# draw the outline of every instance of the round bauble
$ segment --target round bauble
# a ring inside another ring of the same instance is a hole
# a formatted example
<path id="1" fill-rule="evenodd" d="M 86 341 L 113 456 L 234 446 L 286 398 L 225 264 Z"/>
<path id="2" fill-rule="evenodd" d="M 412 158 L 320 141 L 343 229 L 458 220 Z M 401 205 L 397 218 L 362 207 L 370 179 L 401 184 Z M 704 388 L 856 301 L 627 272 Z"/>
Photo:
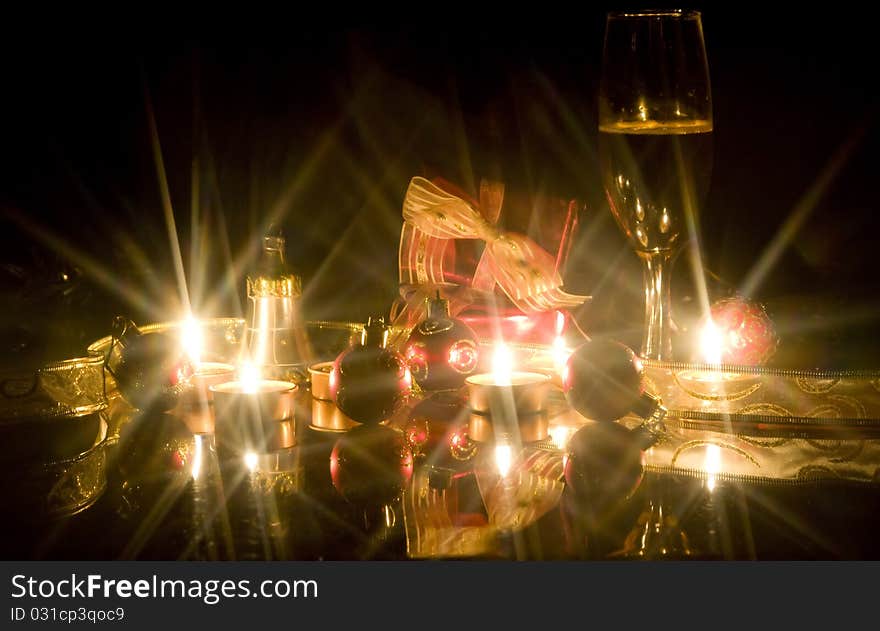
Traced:
<path id="1" fill-rule="evenodd" d="M 376 324 L 371 320 L 367 325 L 360 341 L 341 353 L 335 360 L 330 376 L 330 393 L 338 408 L 352 420 L 365 424 L 377 424 L 390 418 L 402 405 L 411 392 L 411 375 L 402 355 L 384 346 L 387 330 L 381 320 Z"/>
<path id="2" fill-rule="evenodd" d="M 564 372 L 563 383 L 566 399 L 572 407 L 586 418 L 599 421 L 614 421 L 631 412 L 637 405 L 644 391 L 641 361 L 631 349 L 620 343 L 612 340 L 594 339 L 583 344 L 572 353 L 567 362 Z"/>
<path id="3" fill-rule="evenodd" d="M 387 427 L 366 425 L 351 429 L 336 442 L 330 456 L 330 473 L 334 488 L 350 503 L 361 508 L 378 507 L 392 502 L 400 496 L 413 471 L 413 455 L 401 432 Z"/>
<path id="4" fill-rule="evenodd" d="M 476 370 L 479 356 L 476 335 L 470 327 L 461 320 L 451 317 L 447 301 L 439 298 L 429 301 L 428 316 L 413 329 L 404 347 L 404 353 L 413 377 L 418 385 L 425 390 L 448 390 L 461 388 L 466 378 Z"/>
<path id="5" fill-rule="evenodd" d="M 644 456 L 641 439 L 639 435 L 616 423 L 593 423 L 578 430 L 570 439 L 564 473 L 567 486 L 577 498 L 592 508 L 600 511 L 631 496 L 639 485 L 643 476 Z"/>

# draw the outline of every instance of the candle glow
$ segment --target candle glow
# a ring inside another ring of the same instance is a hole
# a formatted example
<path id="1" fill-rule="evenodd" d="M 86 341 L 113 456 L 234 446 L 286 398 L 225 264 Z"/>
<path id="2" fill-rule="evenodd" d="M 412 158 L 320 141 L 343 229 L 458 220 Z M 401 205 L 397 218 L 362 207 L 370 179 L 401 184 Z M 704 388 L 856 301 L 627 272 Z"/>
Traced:
<path id="1" fill-rule="evenodd" d="M 707 446 L 704 461 L 704 469 L 708 475 L 706 483 L 709 492 L 713 491 L 716 485 L 716 475 L 721 471 L 721 450 L 718 445 L 711 444 Z"/>
<path id="2" fill-rule="evenodd" d="M 241 366 L 239 372 L 239 379 L 243 393 L 252 394 L 257 392 L 258 384 L 260 380 L 260 373 L 259 368 L 250 362 L 244 362 Z"/>
<path id="3" fill-rule="evenodd" d="M 495 463 L 499 474 L 503 477 L 507 477 L 512 465 L 512 447 L 508 444 L 497 444 L 495 447 Z"/>
<path id="4" fill-rule="evenodd" d="M 553 342 L 552 350 L 554 365 L 556 372 L 560 374 L 564 381 L 567 362 L 572 352 L 567 346 L 563 336 L 565 324 L 565 317 L 563 311 L 556 311 L 556 335 Z"/>
<path id="5" fill-rule="evenodd" d="M 181 328 L 181 344 L 186 354 L 197 369 L 200 363 L 204 347 L 204 338 L 201 324 L 191 314 L 184 322 Z"/>
<path id="6" fill-rule="evenodd" d="M 700 349 L 705 362 L 711 364 L 720 364 L 725 346 L 725 341 L 723 333 L 710 317 L 700 331 Z"/>
<path id="7" fill-rule="evenodd" d="M 511 351 L 507 345 L 502 342 L 498 342 L 494 349 L 492 366 L 493 372 L 494 384 L 501 386 L 507 386 L 511 385 L 511 376 L 513 369 L 513 356 Z"/>

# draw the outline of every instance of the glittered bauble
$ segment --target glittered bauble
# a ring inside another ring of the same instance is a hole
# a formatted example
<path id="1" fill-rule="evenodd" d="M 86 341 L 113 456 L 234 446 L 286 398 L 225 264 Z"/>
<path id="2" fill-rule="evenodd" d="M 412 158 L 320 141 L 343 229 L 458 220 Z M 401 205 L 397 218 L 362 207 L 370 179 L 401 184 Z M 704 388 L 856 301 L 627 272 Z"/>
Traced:
<path id="1" fill-rule="evenodd" d="M 476 455 L 479 444 L 468 435 L 467 425 L 452 431 L 449 436 L 449 451 L 454 460 L 461 462 L 466 462 L 472 459 Z"/>
<path id="2" fill-rule="evenodd" d="M 401 432 L 388 427 L 367 425 L 351 429 L 337 441 L 330 455 L 330 475 L 335 488 L 349 503 L 362 508 L 382 506 L 396 500 L 402 492 L 413 471 L 413 456 Z"/>
<path id="3" fill-rule="evenodd" d="M 630 348 L 616 341 L 596 339 L 583 344 L 572 353 L 568 360 L 564 371 L 563 382 L 566 398 L 572 407 L 587 418 L 599 421 L 611 421 L 621 418 L 637 407 L 644 392 L 641 361 Z"/>
<path id="4" fill-rule="evenodd" d="M 360 341 L 339 355 L 335 361 L 330 376 L 330 392 L 338 408 L 351 419 L 364 424 L 377 424 L 390 418 L 400 407 L 411 392 L 411 376 L 403 356 L 386 347 L 387 329 L 382 319 L 375 321 L 371 319 L 365 327 Z"/>
<path id="5" fill-rule="evenodd" d="M 424 390 L 446 390 L 460 388 L 464 383 L 465 378 L 476 370 L 478 362 L 478 348 L 476 335 L 470 327 L 461 320 L 451 317 L 447 300 L 441 299 L 439 296 L 429 301 L 426 319 L 422 320 L 413 330 L 405 346 L 404 353 L 414 379 Z"/>
<path id="6" fill-rule="evenodd" d="M 717 301 L 710 307 L 710 318 L 704 318 L 700 327 L 700 354 L 699 361 L 715 364 L 727 364 L 755 366 L 764 364 L 776 351 L 778 344 L 778 337 L 773 323 L 761 304 L 741 297 L 732 297 Z"/>
<path id="7" fill-rule="evenodd" d="M 603 510 L 616 502 L 627 499 L 637 488 L 643 476 L 644 455 L 640 436 L 617 423 L 594 423 L 581 428 L 571 438 L 568 445 L 569 451 L 564 470 L 566 485 L 574 492 L 575 496 L 597 510 Z"/>
<path id="8" fill-rule="evenodd" d="M 176 407 L 180 395 L 192 386 L 189 381 L 195 369 L 177 337 L 162 332 L 142 333 L 132 322 L 118 317 L 114 324 L 114 343 L 119 345 L 119 360 L 111 370 L 120 391 L 127 402 L 135 408 L 167 411 Z"/>
<path id="9" fill-rule="evenodd" d="M 438 392 L 419 402 L 409 413 L 407 421 L 404 427 L 404 432 L 407 440 L 416 455 L 424 454 L 433 460 L 440 456 L 436 452 L 438 448 L 443 449 L 447 444 L 452 431 L 467 420 L 469 412 L 466 400 L 455 393 L 449 392 Z"/>

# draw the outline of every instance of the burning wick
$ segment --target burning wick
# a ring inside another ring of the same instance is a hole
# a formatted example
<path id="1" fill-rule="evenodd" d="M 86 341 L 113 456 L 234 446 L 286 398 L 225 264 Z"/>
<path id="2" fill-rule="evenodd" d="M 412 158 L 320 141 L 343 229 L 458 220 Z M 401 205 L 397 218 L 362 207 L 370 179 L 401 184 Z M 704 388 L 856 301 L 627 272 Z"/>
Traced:
<path id="1" fill-rule="evenodd" d="M 205 435 L 197 433 L 193 435 L 194 441 L 194 453 L 192 462 L 191 475 L 194 480 L 198 480 L 201 471 L 204 455 L 203 457 Z"/>
<path id="2" fill-rule="evenodd" d="M 704 464 L 704 468 L 707 474 L 706 486 L 711 493 L 716 485 L 716 475 L 721 471 L 721 451 L 718 445 L 711 444 L 706 447 Z"/>
<path id="3" fill-rule="evenodd" d="M 199 366 L 204 346 L 204 340 L 202 328 L 198 320 L 191 315 L 185 321 L 181 329 L 181 343 L 185 353 L 196 368 L 196 370 Z"/>
<path id="4" fill-rule="evenodd" d="M 250 472 L 254 472 L 256 470 L 258 463 L 258 455 L 254 452 L 248 452 L 244 454 L 244 461 L 245 465 Z"/>
<path id="5" fill-rule="evenodd" d="M 556 311 L 556 335 L 554 339 L 552 351 L 554 365 L 557 373 L 564 377 L 567 362 L 571 354 L 571 350 L 567 348 L 563 335 L 565 326 L 565 314 L 561 311 Z"/>
<path id="6" fill-rule="evenodd" d="M 706 363 L 715 365 L 720 364 L 725 345 L 724 336 L 722 332 L 711 318 L 708 318 L 700 333 L 700 346 L 702 355 Z"/>
<path id="7" fill-rule="evenodd" d="M 512 463 L 512 447 L 508 444 L 497 444 L 495 447 L 495 461 L 497 469 L 501 477 L 506 477 L 511 469 Z"/>
<path id="8" fill-rule="evenodd" d="M 550 427 L 549 431 L 550 437 L 556 448 L 562 451 L 565 451 L 570 437 L 573 432 L 571 428 L 561 425 L 555 425 Z"/>
<path id="9" fill-rule="evenodd" d="M 260 373 L 258 367 L 250 362 L 244 362 L 241 366 L 239 372 L 239 379 L 243 393 L 252 394 L 257 392 L 257 386 L 260 379 Z"/>
<path id="10" fill-rule="evenodd" d="M 494 381 L 496 385 L 503 386 L 511 386 L 511 377 L 513 365 L 513 356 L 508 346 L 502 342 L 498 342 L 495 347 L 492 364 Z"/>

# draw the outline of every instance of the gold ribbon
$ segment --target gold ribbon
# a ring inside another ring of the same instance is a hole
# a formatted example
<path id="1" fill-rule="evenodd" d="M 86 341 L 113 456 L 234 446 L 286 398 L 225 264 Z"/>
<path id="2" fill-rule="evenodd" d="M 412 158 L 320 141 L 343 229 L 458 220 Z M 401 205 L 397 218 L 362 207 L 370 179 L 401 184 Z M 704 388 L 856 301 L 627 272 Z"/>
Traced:
<path id="1" fill-rule="evenodd" d="M 405 222 L 430 239 L 480 239 L 487 244 L 476 270 L 473 280 L 482 286 L 477 288 L 491 290 L 496 283 L 519 309 L 526 313 L 568 308 L 580 306 L 589 297 L 567 293 L 562 290 L 562 279 L 557 271 L 555 259 L 528 237 L 517 233 L 501 231 L 488 221 L 467 201 L 448 192 L 423 177 L 414 177 L 409 184 L 403 203 L 403 215 Z M 416 249 L 415 258 L 418 281 L 426 280 L 430 283 L 442 282 L 442 266 L 429 272 L 424 251 L 418 249 L 429 247 L 417 238 L 412 240 Z M 489 286 L 484 286 L 489 276 Z"/>

